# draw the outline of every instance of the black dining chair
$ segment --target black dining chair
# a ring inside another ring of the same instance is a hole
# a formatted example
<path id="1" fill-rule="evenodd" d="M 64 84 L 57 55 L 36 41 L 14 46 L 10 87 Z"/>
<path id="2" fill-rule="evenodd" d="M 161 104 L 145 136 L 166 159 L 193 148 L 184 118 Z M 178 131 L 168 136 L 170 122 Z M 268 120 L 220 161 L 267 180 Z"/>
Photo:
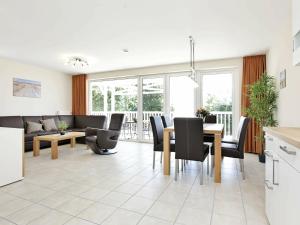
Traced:
<path id="1" fill-rule="evenodd" d="M 204 134 L 204 142 L 209 145 L 209 148 L 211 152 L 212 143 L 213 144 L 214 142 L 214 134 Z M 215 115 L 207 115 L 204 119 L 204 123 L 209 123 L 207 124 L 212 123 L 210 124 L 214 123 L 217 123 L 217 116 Z M 209 163 L 207 163 L 207 174 L 209 174 Z M 212 163 L 212 158 L 209 160 L 211 160 L 211 164 L 215 163 L 213 161 Z"/>
<path id="2" fill-rule="evenodd" d="M 204 120 L 204 123 L 217 123 L 217 116 L 215 115 L 207 115 Z M 214 135 L 212 134 L 204 134 L 204 142 L 214 143 Z"/>
<path id="3" fill-rule="evenodd" d="M 240 165 L 240 167 L 242 174 L 243 179 L 245 179 L 244 159 L 244 147 L 247 130 L 248 125 L 250 120 L 250 118 L 245 117 L 241 116 L 237 134 L 237 142 L 222 142 L 221 145 L 221 151 L 222 157 L 228 157 L 235 158 L 239 159 Z M 214 145 L 213 145 L 211 153 L 212 157 L 214 157 Z"/>
<path id="4" fill-rule="evenodd" d="M 171 120 L 169 116 L 165 115 L 162 115 L 161 117 L 163 124 L 164 128 L 169 127 L 174 125 Z M 171 132 L 170 134 L 170 138 L 171 140 L 175 140 L 175 136 L 174 132 Z"/>
<path id="5" fill-rule="evenodd" d="M 203 143 L 203 120 L 199 118 L 174 118 L 174 126 L 176 135 L 175 150 L 175 157 L 176 161 L 175 168 L 175 180 L 177 180 L 178 173 L 179 169 L 179 159 L 184 160 L 200 161 L 201 169 L 200 184 L 203 185 L 203 163 L 208 155 L 209 153 L 209 146 Z"/>
<path id="6" fill-rule="evenodd" d="M 155 169 L 155 153 L 157 152 L 161 152 L 161 157 L 163 153 L 163 136 L 164 128 L 162 120 L 160 116 L 151 116 L 150 118 L 151 128 L 152 126 L 153 140 L 153 169 Z M 170 152 L 175 152 L 175 140 L 170 140 Z M 162 163 L 162 160 L 161 161 Z"/>

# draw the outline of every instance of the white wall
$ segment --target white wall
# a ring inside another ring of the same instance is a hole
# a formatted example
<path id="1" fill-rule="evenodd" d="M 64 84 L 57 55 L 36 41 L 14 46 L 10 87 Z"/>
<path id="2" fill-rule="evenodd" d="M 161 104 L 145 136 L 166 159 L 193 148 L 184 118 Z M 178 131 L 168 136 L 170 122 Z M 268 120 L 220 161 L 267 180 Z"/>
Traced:
<path id="1" fill-rule="evenodd" d="M 59 111 L 63 113 L 71 113 L 72 96 L 72 79 L 70 75 L 66 75 L 62 73 L 49 70 L 25 64 L 5 59 L 0 59 L 0 116 L 17 115 L 52 115 Z M 39 81 L 41 82 L 41 98 L 37 98 L 17 97 L 13 96 L 13 78 L 20 78 Z"/>
<path id="2" fill-rule="evenodd" d="M 292 23 L 291 0 L 281 1 L 280 12 L 274 13 L 278 17 L 280 17 L 280 23 L 278 23 L 276 28 L 278 32 L 277 35 L 275 35 L 269 51 L 267 55 L 267 67 L 269 74 L 270 74 L 276 77 L 278 90 L 279 90 L 279 76 L 280 72 L 286 69 L 287 73 L 287 87 L 280 90 L 279 94 L 278 109 L 277 115 L 280 126 L 291 126 L 300 127 L 300 106 L 299 102 L 300 96 L 300 67 L 296 67 L 292 65 Z"/>

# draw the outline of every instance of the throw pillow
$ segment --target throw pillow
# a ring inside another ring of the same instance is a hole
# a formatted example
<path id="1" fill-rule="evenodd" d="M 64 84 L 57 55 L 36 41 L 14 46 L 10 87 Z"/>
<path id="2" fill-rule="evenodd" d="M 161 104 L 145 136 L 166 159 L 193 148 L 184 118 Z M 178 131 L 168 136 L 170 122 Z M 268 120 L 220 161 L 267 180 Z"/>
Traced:
<path id="1" fill-rule="evenodd" d="M 42 124 L 34 122 L 27 122 L 27 128 L 26 133 L 29 133 L 27 134 L 40 131 L 43 131 Z"/>
<path id="2" fill-rule="evenodd" d="M 42 125 L 43 125 L 45 130 L 48 131 L 58 130 L 57 129 L 57 125 L 56 127 L 55 120 L 53 119 L 48 119 L 44 120 L 41 120 Z"/>

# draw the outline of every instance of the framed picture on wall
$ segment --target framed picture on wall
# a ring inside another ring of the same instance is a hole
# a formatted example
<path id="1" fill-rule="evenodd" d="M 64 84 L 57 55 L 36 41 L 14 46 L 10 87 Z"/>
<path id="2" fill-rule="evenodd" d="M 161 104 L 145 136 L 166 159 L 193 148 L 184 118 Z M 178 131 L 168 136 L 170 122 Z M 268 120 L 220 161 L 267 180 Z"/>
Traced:
<path id="1" fill-rule="evenodd" d="M 282 89 L 286 87 L 286 69 L 285 69 L 281 72 L 280 73 L 280 89 Z"/>
<path id="2" fill-rule="evenodd" d="M 13 96 L 22 97 L 36 98 L 40 98 L 41 96 L 41 82 L 37 81 L 27 80 L 25 79 L 13 78 Z"/>

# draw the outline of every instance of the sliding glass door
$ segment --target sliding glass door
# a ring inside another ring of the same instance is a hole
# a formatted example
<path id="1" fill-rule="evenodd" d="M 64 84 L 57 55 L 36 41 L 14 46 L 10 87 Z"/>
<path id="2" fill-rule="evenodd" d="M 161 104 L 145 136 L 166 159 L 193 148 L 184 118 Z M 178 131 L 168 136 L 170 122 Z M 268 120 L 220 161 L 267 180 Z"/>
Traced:
<path id="1" fill-rule="evenodd" d="M 195 88 L 190 78 L 188 72 L 156 75 L 154 76 L 140 76 L 132 78 L 109 80 L 100 80 L 90 81 L 89 88 L 89 113 L 95 115 L 106 115 L 109 120 L 112 113 L 116 112 L 125 113 L 125 118 L 121 138 L 125 140 L 152 141 L 152 131 L 150 123 L 150 116 L 157 115 L 159 116 L 164 114 L 168 115 L 172 118 L 177 117 L 193 117 L 197 108 L 204 107 L 217 116 L 217 122 L 225 125 L 225 135 L 231 136 L 233 132 L 234 97 L 233 92 L 234 76 L 232 71 L 208 70 L 210 71 L 198 71 L 196 78 L 199 86 Z"/>
<path id="2" fill-rule="evenodd" d="M 138 81 L 135 77 L 134 79 L 127 79 L 96 81 L 92 81 L 90 84 L 90 114 L 95 115 L 106 115 L 108 120 L 108 124 L 112 113 L 125 113 L 125 119 L 124 124 L 122 130 L 121 138 L 124 139 L 137 140 L 138 136 L 137 134 L 138 100 Z"/>
<path id="3" fill-rule="evenodd" d="M 152 132 L 150 122 L 150 116 L 155 116 L 159 115 L 159 116 L 164 114 L 164 77 L 157 77 L 149 78 L 146 77 L 142 78 L 142 122 L 140 125 L 142 129 L 141 130 L 141 139 L 145 141 L 153 139 L 152 138 Z"/>
<path id="4" fill-rule="evenodd" d="M 200 93 L 201 99 L 201 106 L 209 110 L 213 114 L 217 116 L 217 122 L 223 124 L 224 124 L 224 136 L 232 136 L 233 132 L 233 73 L 231 72 L 210 71 L 210 72 L 203 73 L 200 75 L 201 85 Z"/>
<path id="5" fill-rule="evenodd" d="M 191 82 L 190 78 L 186 75 L 172 75 L 174 76 L 170 76 L 170 111 L 171 117 L 190 117 L 195 115 L 195 89 L 191 86 Z"/>

